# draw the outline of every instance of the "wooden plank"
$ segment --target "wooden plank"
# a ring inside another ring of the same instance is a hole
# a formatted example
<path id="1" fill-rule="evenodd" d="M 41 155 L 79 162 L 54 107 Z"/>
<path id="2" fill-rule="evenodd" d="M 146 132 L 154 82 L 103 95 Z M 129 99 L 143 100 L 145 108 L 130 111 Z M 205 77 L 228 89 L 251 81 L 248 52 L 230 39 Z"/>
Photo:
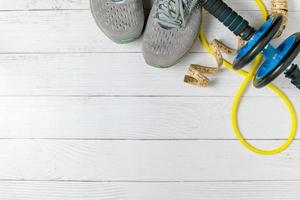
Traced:
<path id="1" fill-rule="evenodd" d="M 32 199 L 30 200 L 55 200 L 59 199 L 70 200 L 108 200 L 106 199 L 115 200 L 151 200 L 155 199 L 190 200 L 246 200 L 253 199 L 258 200 L 273 199 L 298 200 L 300 197 L 299 189 L 300 185 L 300 181 L 280 181 L 272 182 L 268 181 L 264 182 L 205 182 L 189 183 L 185 182 L 179 183 L 110 183 L 84 182 L 10 182 L 0 181 L 0 192 L 2 199 L 11 200 L 13 199 L 24 200 Z"/>
<path id="2" fill-rule="evenodd" d="M 88 10 L 70 10 L 66 11 L 50 11 L 46 12 L 42 11 L 13 12 L 0 12 L 0 27 L 6 27 L 0 31 L 0 53 L 26 52 L 29 53 L 38 53 L 53 52 L 51 53 L 64 52 L 141 52 L 141 39 L 128 45 L 121 45 L 115 44 L 105 37 L 101 31 L 97 27 L 91 14 Z M 209 38 L 218 38 L 228 42 L 233 45 L 236 41 L 231 33 L 225 27 L 210 16 L 205 21 L 205 25 Z M 240 13 L 250 20 L 257 27 L 262 24 L 261 14 L 257 11 L 244 11 Z M 290 15 L 290 24 L 300 24 L 300 12 L 292 12 Z M 298 31 L 297 26 L 289 26 L 286 32 L 285 36 Z M 196 45 L 192 52 L 202 52 L 204 51 L 200 45 Z"/>
<path id="3" fill-rule="evenodd" d="M 300 142 L 296 141 L 287 151 L 280 155 L 267 157 L 258 155 L 248 151 L 237 141 L 123 141 L 67 140 L 63 141 L 55 140 L 0 140 L 0 155 L 1 163 L 5 163 L 0 166 L 0 179 L 13 180 L 69 180 L 78 181 L 82 180 L 95 181 L 196 181 L 251 180 L 300 180 L 300 155 Z M 252 143 L 260 147 L 269 148 L 279 145 L 280 141 L 252 141 Z"/>
<path id="4" fill-rule="evenodd" d="M 46 10 L 52 10 L 71 9 L 88 9 L 89 7 L 89 0 L 38 0 L 16 0 L 12 1 L 8 0 L 1 0 L 0 3 L 0 11 L 21 10 L 41 10 L 45 9 Z"/>
<path id="5" fill-rule="evenodd" d="M 216 97 L 202 98 L 196 97 L 192 98 L 184 97 L 180 98 L 172 97 L 144 97 L 140 98 L 128 97 L 107 97 L 103 98 L 91 97 L 70 97 L 66 98 L 48 97 L 0 97 L 0 119 L 1 123 L 0 134 L 0 138 L 47 138 L 84 139 L 131 139 L 135 140 L 186 139 L 236 139 L 231 126 L 230 115 L 232 98 L 222 97 Z M 286 139 L 290 130 L 290 124 L 288 112 L 279 99 L 271 98 L 252 98 L 245 99 L 242 105 L 239 116 L 241 128 L 247 138 L 254 139 Z M 299 98 L 292 98 L 296 108 L 300 107 L 300 103 Z"/>
<path id="6" fill-rule="evenodd" d="M 11 10 L 43 10 L 43 9 L 47 10 L 51 9 L 55 10 L 72 9 L 89 9 L 89 0 L 78 0 L 74 1 L 64 0 L 41 0 L 37 1 L 33 0 L 13 0 L 15 1 L 7 0 L 1 0 L 0 5 L 0 11 L 2 10 L 6 11 Z M 224 0 L 233 8 L 239 10 L 258 10 L 258 8 L 253 0 Z M 300 5 L 299 1 L 295 0 L 290 0 L 288 1 L 289 5 L 289 9 L 292 11 L 299 11 L 299 7 Z M 150 9 L 152 4 L 155 0 L 143 0 L 144 4 L 145 9 Z M 265 2 L 269 7 L 269 1 L 265 1 Z"/>
<path id="7" fill-rule="evenodd" d="M 242 82 L 243 78 L 236 74 L 225 70 L 216 75 L 208 75 L 212 82 L 208 88 L 199 88 L 188 85 L 183 82 L 183 78 L 189 64 L 194 63 L 204 64 L 212 66 L 216 64 L 213 58 L 206 54 L 190 54 L 179 64 L 175 67 L 167 69 L 156 69 L 145 64 L 141 53 L 121 53 L 117 54 L 113 53 L 101 54 L 96 53 L 94 54 L 37 54 L 33 55 L 21 54 L 4 54 L 0 55 L 0 95 L 106 95 L 115 95 L 122 96 L 135 95 L 176 96 L 234 96 L 237 89 Z M 298 90 L 293 86 L 289 82 L 283 75 L 275 83 L 281 87 L 290 97 L 299 96 Z M 266 89 L 259 90 L 252 89 L 245 95 L 250 96 L 274 96 L 275 94 Z M 300 62 L 300 56 L 296 60 Z"/>

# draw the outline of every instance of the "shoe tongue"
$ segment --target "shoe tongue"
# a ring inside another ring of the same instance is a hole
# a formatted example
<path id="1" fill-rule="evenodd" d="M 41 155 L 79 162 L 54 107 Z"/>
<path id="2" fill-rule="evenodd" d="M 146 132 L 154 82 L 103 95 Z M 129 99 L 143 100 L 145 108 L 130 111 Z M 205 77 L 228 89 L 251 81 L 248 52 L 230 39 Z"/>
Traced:
<path id="1" fill-rule="evenodd" d="M 183 2 L 184 16 L 180 16 L 183 18 L 187 18 L 184 20 L 188 20 L 189 15 L 195 7 L 199 5 L 199 0 L 182 0 Z M 170 4 L 168 8 L 171 11 L 175 12 L 177 11 L 176 8 L 175 4 Z M 169 27 L 168 25 L 164 25 L 160 23 L 160 26 L 163 28 L 168 29 L 172 29 L 175 27 Z"/>
<path id="2" fill-rule="evenodd" d="M 185 0 L 187 1 L 182 0 L 183 2 L 183 7 L 186 12 L 186 9 L 192 7 L 193 2 L 191 2 L 195 0 Z M 176 8 L 175 3 L 173 0 L 173 4 L 167 5 L 170 7 L 168 7 L 170 11 L 176 12 Z"/>
<path id="3" fill-rule="evenodd" d="M 189 14 L 196 6 L 196 8 L 200 6 L 199 0 L 189 0 L 188 7 L 189 5 L 188 12 Z"/>
<path id="4" fill-rule="evenodd" d="M 200 0 L 187 0 L 187 2 L 184 9 L 185 9 L 185 14 L 184 18 L 185 16 L 185 21 L 187 22 L 189 20 L 191 12 L 194 10 L 192 9 L 198 8 L 200 4 L 199 1 Z"/>

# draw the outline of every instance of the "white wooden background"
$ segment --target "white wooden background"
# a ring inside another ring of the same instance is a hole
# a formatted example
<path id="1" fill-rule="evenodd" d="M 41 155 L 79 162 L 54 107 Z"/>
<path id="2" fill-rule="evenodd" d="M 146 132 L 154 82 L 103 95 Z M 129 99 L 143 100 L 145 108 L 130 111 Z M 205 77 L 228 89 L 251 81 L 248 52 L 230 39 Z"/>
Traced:
<path id="1" fill-rule="evenodd" d="M 182 80 L 188 63 L 215 64 L 198 43 L 190 54 L 175 67 L 167 69 L 158 69 L 147 66 L 144 62 L 141 53 L 141 40 L 128 45 L 117 45 L 110 42 L 97 28 L 90 13 L 88 0 L 0 0 L 0 200 L 152 200 L 156 199 L 183 200 L 261 200 L 269 199 L 300 200 L 300 143 L 298 139 L 285 153 L 276 156 L 266 157 L 256 155 L 243 148 L 235 138 L 230 125 L 230 109 L 234 94 L 242 78 L 225 70 L 213 78 L 213 83 L 208 89 L 200 89 L 184 84 Z M 272 93 L 265 89 L 259 90 L 250 89 L 243 101 L 240 116 L 241 128 L 253 144 L 266 148 L 278 145 L 287 137 L 290 127 L 289 116 L 281 101 Z M 262 23 L 261 16 L 253 0 L 226 0 L 232 7 L 238 10 L 257 27 Z M 210 38 L 219 38 L 234 44 L 233 36 L 214 19 L 206 14 L 205 25 Z M 286 35 L 300 30 L 300 0 L 289 0 L 290 8 L 290 21 Z M 297 109 L 300 105 L 300 93 L 281 77 L 276 83 L 290 96 Z M 151 3 L 146 1 L 148 9 Z M 296 60 L 300 63 L 300 57 Z"/>

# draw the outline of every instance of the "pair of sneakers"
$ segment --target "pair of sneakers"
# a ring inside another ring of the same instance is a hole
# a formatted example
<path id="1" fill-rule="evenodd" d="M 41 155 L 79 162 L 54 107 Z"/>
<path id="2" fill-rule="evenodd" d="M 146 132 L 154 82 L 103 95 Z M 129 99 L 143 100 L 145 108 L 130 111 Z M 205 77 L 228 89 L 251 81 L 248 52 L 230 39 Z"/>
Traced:
<path id="1" fill-rule="evenodd" d="M 144 33 L 143 42 L 143 55 L 147 64 L 157 67 L 169 67 L 175 65 L 192 47 L 198 33 L 201 21 L 200 4 L 199 0 L 155 0 L 150 13 L 148 19 Z M 122 44 L 132 42 L 141 36 L 144 29 L 145 19 L 143 4 L 143 0 L 90 0 L 91 10 L 97 24 L 104 33 L 108 37 L 115 42 Z"/>

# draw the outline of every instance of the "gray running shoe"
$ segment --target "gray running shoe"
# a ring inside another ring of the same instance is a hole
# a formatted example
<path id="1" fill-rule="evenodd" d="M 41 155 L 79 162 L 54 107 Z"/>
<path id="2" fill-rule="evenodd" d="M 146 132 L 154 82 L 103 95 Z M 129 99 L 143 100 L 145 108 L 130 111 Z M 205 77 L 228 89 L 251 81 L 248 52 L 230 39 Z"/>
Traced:
<path id="1" fill-rule="evenodd" d="M 97 24 L 104 33 L 112 40 L 117 43 L 128 43 L 135 40 L 141 35 L 144 25 L 144 12 L 142 0 L 90 0 L 91 10 Z"/>
<path id="2" fill-rule="evenodd" d="M 169 67 L 178 63 L 181 58 L 191 49 L 199 31 L 201 20 L 201 12 L 199 0 L 156 0 L 153 5 L 152 9 L 150 13 L 143 39 L 143 53 L 146 63 L 155 67 Z"/>

